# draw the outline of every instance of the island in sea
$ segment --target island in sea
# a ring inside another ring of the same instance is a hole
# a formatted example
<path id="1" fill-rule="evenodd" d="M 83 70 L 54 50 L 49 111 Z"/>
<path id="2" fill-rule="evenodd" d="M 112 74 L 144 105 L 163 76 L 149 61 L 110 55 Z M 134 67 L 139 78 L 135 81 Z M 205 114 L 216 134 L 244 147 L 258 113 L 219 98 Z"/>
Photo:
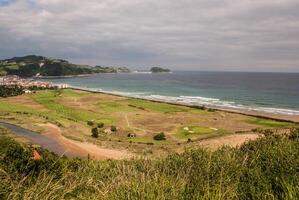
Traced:
<path id="1" fill-rule="evenodd" d="M 170 73 L 171 71 L 172 70 L 164 68 L 158 67 L 153 67 L 149 70 L 153 73 Z"/>

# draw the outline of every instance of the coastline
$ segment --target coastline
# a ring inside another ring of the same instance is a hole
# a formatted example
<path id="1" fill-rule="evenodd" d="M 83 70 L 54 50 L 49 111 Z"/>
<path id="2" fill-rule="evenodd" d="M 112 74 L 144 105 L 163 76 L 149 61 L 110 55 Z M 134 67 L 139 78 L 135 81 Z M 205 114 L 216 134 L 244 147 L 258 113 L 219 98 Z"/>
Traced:
<path id="1" fill-rule="evenodd" d="M 106 73 L 99 73 L 83 74 L 73 75 L 57 76 L 34 76 L 31 78 L 36 79 L 56 79 L 67 78 L 82 77 L 88 77 L 100 74 L 129 74 L 134 72 L 116 72 L 114 73 L 108 72 Z"/>
<path id="2" fill-rule="evenodd" d="M 215 106 L 205 106 L 207 105 L 203 106 L 208 109 L 212 109 L 218 111 L 226 112 L 231 113 L 238 114 L 255 117 L 286 122 L 299 123 L 299 115 L 291 115 L 283 114 L 269 113 L 261 111 L 248 111 L 240 109 L 226 108 L 219 107 Z M 153 102 L 164 103 L 172 105 L 183 106 L 189 107 L 193 107 L 197 105 L 195 105 L 191 103 L 186 103 L 176 102 L 164 100 L 159 100 L 146 98 L 129 96 L 130 95 L 118 94 L 107 91 L 101 91 L 78 87 L 70 85 L 69 85 L 68 89 L 70 89 L 88 92 L 106 94 L 114 96 L 131 98 L 134 99 L 140 99 L 149 101 Z"/>

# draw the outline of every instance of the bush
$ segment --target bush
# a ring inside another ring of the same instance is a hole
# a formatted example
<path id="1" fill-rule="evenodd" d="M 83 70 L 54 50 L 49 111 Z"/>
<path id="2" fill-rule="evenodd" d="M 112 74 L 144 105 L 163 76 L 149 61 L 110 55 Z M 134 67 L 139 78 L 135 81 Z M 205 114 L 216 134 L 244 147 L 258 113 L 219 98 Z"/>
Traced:
<path id="1" fill-rule="evenodd" d="M 113 132 L 116 132 L 117 130 L 116 126 L 111 126 L 110 130 Z"/>
<path id="2" fill-rule="evenodd" d="M 202 105 L 194 105 L 190 107 L 201 110 L 206 110 L 206 107 Z"/>
<path id="3" fill-rule="evenodd" d="M 99 134 L 98 128 L 93 128 L 91 129 L 92 135 L 92 137 L 97 138 L 98 138 Z"/>
<path id="4" fill-rule="evenodd" d="M 299 128 L 294 128 L 296 129 L 291 130 L 289 137 L 289 139 L 294 140 L 298 139 L 297 140 L 299 139 Z"/>
<path id="5" fill-rule="evenodd" d="M 162 132 L 158 134 L 153 137 L 154 140 L 159 140 L 157 141 L 166 140 L 166 137 L 164 133 Z"/>
<path id="6" fill-rule="evenodd" d="M 100 122 L 98 123 L 97 124 L 98 129 L 99 128 L 103 128 L 104 127 L 104 123 Z"/>
<path id="7" fill-rule="evenodd" d="M 90 120 L 88 122 L 87 120 L 87 125 L 92 126 L 93 126 L 95 125 L 94 121 Z"/>

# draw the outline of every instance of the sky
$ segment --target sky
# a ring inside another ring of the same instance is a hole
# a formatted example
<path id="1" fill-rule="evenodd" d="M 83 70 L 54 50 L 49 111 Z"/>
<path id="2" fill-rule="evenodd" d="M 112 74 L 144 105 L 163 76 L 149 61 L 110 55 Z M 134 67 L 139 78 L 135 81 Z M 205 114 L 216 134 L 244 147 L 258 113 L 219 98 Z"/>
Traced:
<path id="1" fill-rule="evenodd" d="M 166 67 L 175 70 L 264 71 L 277 72 L 299 72 L 299 0 L 293 0 L 90 0 L 86 1 L 78 0 L 0 0 L 0 59 L 31 54 L 43 55 L 49 57 L 66 59 L 74 63 L 95 65 L 114 66 L 127 66 L 133 69 L 142 69 L 155 66 Z"/>

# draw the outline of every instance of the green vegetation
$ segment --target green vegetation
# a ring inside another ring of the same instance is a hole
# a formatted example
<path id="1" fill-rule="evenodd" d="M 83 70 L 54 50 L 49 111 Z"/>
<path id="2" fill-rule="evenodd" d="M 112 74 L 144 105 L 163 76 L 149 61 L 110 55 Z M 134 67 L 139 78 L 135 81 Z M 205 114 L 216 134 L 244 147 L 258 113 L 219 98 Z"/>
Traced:
<path id="1" fill-rule="evenodd" d="M 63 96 L 76 98 L 80 98 L 85 95 L 82 93 L 78 93 L 77 91 L 70 89 L 64 89 L 60 91 L 62 92 L 61 93 Z"/>
<path id="2" fill-rule="evenodd" d="M 184 112 L 188 111 L 188 109 L 184 107 L 180 106 L 172 105 L 164 103 L 154 102 L 149 101 L 140 99 L 129 99 L 127 100 L 129 104 L 129 105 L 134 106 L 137 108 L 146 110 L 150 111 L 167 113 L 178 112 Z"/>
<path id="3" fill-rule="evenodd" d="M 166 73 L 164 72 L 170 72 L 170 70 L 168 69 L 166 69 L 158 67 L 153 67 L 149 70 L 153 73 L 164 73 L 162 72 Z"/>
<path id="4" fill-rule="evenodd" d="M 98 123 L 97 124 L 98 129 L 99 128 L 103 128 L 104 127 L 104 123 L 100 122 Z"/>
<path id="5" fill-rule="evenodd" d="M 87 120 L 87 125 L 90 126 L 94 126 L 95 125 L 94 121 L 90 120 L 88 122 Z"/>
<path id="6" fill-rule="evenodd" d="M 98 128 L 95 127 L 91 129 L 92 137 L 97 138 L 98 138 L 99 134 Z"/>
<path id="7" fill-rule="evenodd" d="M 94 69 L 97 73 L 128 73 L 131 71 L 128 68 L 124 67 L 109 67 L 95 66 Z"/>
<path id="8" fill-rule="evenodd" d="M 266 127 L 291 127 L 295 125 L 292 123 L 280 121 L 267 119 L 251 117 L 245 122 L 252 124 Z"/>
<path id="9" fill-rule="evenodd" d="M 41 76 L 59 76 L 78 75 L 82 74 L 103 73 L 113 73 L 130 72 L 130 70 L 124 67 L 101 67 L 99 66 L 93 67 L 86 65 L 80 65 L 69 63 L 68 61 L 60 59 L 53 59 L 41 56 L 31 55 L 27 56 L 21 57 L 16 57 L 9 59 L 4 60 L 0 60 L 0 68 L 1 74 L 13 75 L 17 75 L 23 77 L 30 77 L 38 75 Z"/>
<path id="10" fill-rule="evenodd" d="M 154 140 L 161 141 L 162 140 L 166 140 L 166 137 L 164 133 L 163 132 L 156 134 L 153 138 Z"/>
<path id="11" fill-rule="evenodd" d="M 135 143 L 146 144 L 150 144 L 150 145 L 154 144 L 161 145 L 169 144 L 171 143 L 167 140 L 155 140 L 152 138 L 141 136 L 134 136 L 136 137 L 132 137 L 127 140 L 127 141 Z"/>
<path id="12" fill-rule="evenodd" d="M 57 102 L 59 97 L 59 95 L 62 93 L 58 90 L 51 90 L 47 91 L 39 92 L 31 96 L 31 98 L 40 104 L 44 106 L 50 110 L 55 112 L 62 117 L 66 118 L 66 119 L 83 123 L 87 123 L 87 121 L 94 120 L 97 122 L 110 123 L 113 121 L 112 118 L 105 116 L 101 116 L 86 110 L 82 111 L 79 109 L 75 109 L 66 106 Z"/>
<path id="13" fill-rule="evenodd" d="M 138 109 L 128 106 L 127 102 L 122 100 L 123 101 L 102 101 L 97 103 L 96 105 L 101 109 L 108 112 L 122 112 L 126 111 L 127 112 L 135 111 Z"/>
<path id="14" fill-rule="evenodd" d="M 20 95 L 24 93 L 23 88 L 16 86 L 9 86 L 1 85 L 0 88 L 0 97 L 5 97 L 16 96 Z"/>
<path id="15" fill-rule="evenodd" d="M 199 126 L 187 126 L 179 128 L 179 129 L 175 135 L 178 139 L 199 138 L 197 137 L 206 136 L 213 136 L 226 133 L 225 132 L 225 131 L 221 129 L 216 129 L 207 127 Z"/>
<path id="16" fill-rule="evenodd" d="M 180 154 L 174 154 L 162 159 L 155 160 L 143 159 L 137 159 L 126 161 L 102 161 L 61 158 L 45 150 L 17 143 L 5 135 L 6 131 L 0 128 L 0 199 L 46 199 L 93 199 L 180 199 L 247 199 L 251 200 L 260 199 L 299 199 L 299 193 L 299 158 L 298 137 L 290 137 L 297 134 L 299 130 L 294 130 L 290 136 L 269 136 L 247 143 L 238 148 L 223 148 L 213 152 L 202 149 L 190 150 Z M 41 156 L 40 160 L 32 159 L 33 148 L 37 150 Z"/>
<path id="17" fill-rule="evenodd" d="M 117 130 L 116 126 L 113 126 L 113 124 L 110 128 L 110 129 L 112 132 L 116 132 Z"/>

